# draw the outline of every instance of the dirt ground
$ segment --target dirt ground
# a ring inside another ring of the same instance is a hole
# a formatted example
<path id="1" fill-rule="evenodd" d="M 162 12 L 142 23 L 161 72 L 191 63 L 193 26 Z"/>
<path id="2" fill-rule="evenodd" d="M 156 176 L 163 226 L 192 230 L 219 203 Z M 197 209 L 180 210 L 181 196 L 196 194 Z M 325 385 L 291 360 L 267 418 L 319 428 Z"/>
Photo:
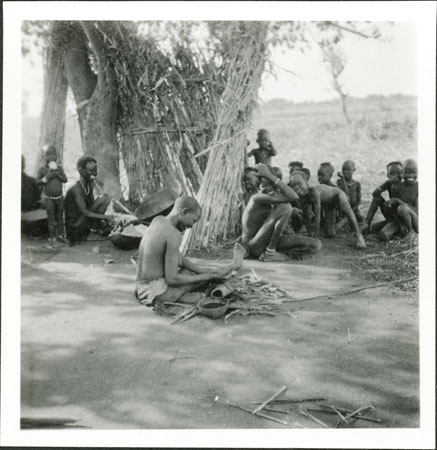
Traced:
<path id="1" fill-rule="evenodd" d="M 132 251 L 119 251 L 108 241 L 87 242 L 73 247 L 61 246 L 57 252 L 43 252 L 43 241 L 22 237 L 21 350 L 21 417 L 38 421 L 44 419 L 75 420 L 70 426 L 103 429 L 312 428 L 323 426 L 300 414 L 300 408 L 317 409 L 315 402 L 296 403 L 282 409 L 290 414 L 266 413 L 288 422 L 284 425 L 229 407 L 228 401 L 253 410 L 253 401 L 264 401 L 285 385 L 288 389 L 282 398 L 324 398 L 323 403 L 351 410 L 371 404 L 374 409 L 365 414 L 382 422 L 353 420 L 348 424 L 340 423 L 340 427 L 410 428 L 419 426 L 419 340 L 418 295 L 390 287 L 377 288 L 343 296 L 283 304 L 290 315 L 233 317 L 228 323 L 199 316 L 180 324 L 170 325 L 170 320 L 154 314 L 152 310 L 137 303 L 133 296 L 135 269 L 130 258 Z M 258 275 L 291 292 L 296 300 L 323 294 L 334 294 L 373 283 L 350 270 L 350 260 L 361 253 L 353 248 L 353 238 L 346 238 L 341 241 L 324 241 L 324 247 L 319 255 L 299 261 L 276 263 L 245 261 L 241 274 L 253 268 Z M 217 250 L 204 255 L 217 265 L 226 261 L 230 250 Z M 318 412 L 311 413 L 330 427 L 335 427 L 339 417 Z"/>

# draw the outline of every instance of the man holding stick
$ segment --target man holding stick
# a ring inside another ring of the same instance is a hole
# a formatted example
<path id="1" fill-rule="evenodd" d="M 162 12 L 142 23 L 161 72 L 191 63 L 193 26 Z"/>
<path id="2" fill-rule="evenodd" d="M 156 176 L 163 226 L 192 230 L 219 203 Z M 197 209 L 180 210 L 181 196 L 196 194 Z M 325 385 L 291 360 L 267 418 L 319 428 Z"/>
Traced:
<path id="1" fill-rule="evenodd" d="M 242 222 L 242 243 L 246 251 L 246 256 L 250 256 L 268 261 L 283 261 L 289 259 L 286 254 L 293 256 L 311 255 L 321 250 L 321 240 L 309 237 L 283 234 L 292 212 L 291 202 L 298 200 L 298 196 L 291 188 L 275 175 L 272 168 L 260 163 L 257 167 L 257 175 L 260 181 L 259 191 L 251 197 L 243 213 Z"/>

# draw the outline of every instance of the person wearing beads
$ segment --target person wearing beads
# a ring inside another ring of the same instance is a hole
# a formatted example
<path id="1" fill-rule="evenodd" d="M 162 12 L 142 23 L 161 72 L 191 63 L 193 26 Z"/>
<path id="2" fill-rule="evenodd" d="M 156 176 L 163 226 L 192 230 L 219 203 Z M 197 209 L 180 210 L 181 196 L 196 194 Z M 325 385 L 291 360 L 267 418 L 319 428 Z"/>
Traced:
<path id="1" fill-rule="evenodd" d="M 246 250 L 246 257 L 260 258 L 264 261 L 283 261 L 289 259 L 288 255 L 296 257 L 317 253 L 321 248 L 321 242 L 315 238 L 293 235 L 284 235 L 283 233 L 287 225 L 292 212 L 291 202 L 298 199 L 297 194 L 278 177 L 273 168 L 259 163 L 256 167 L 260 183 L 259 191 L 250 197 L 249 201 L 243 213 L 242 222 L 242 237 L 241 241 Z"/>
<path id="2" fill-rule="evenodd" d="M 97 174 L 97 163 L 95 159 L 89 156 L 81 156 L 77 162 L 77 167 L 80 177 L 78 181 L 67 191 L 65 199 L 65 222 L 67 239 L 69 239 L 71 246 L 86 239 L 90 232 L 94 221 L 96 229 L 100 225 L 101 230 L 105 228 L 105 221 L 112 225 L 114 221 L 114 216 L 104 214 L 109 204 L 109 199 L 107 195 L 102 196 L 95 201 L 93 192 L 94 184 Z"/>

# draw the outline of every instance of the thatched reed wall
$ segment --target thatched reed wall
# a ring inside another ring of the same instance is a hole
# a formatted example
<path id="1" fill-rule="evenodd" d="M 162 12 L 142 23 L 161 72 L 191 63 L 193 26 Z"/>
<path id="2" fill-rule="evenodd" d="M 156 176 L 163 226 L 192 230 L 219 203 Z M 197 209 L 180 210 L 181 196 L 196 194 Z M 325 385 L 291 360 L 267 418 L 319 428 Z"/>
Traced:
<path id="1" fill-rule="evenodd" d="M 240 230 L 242 191 L 242 175 L 245 163 L 246 135 L 258 97 L 258 92 L 266 59 L 266 41 L 267 25 L 260 22 L 232 22 L 227 25 L 223 38 L 223 47 L 228 60 L 225 77 L 227 83 L 220 102 L 216 132 L 209 146 L 205 151 L 209 156 L 207 167 L 197 198 L 203 209 L 201 219 L 185 238 L 184 249 L 189 250 L 207 246 L 225 239 L 236 237 Z"/>
<path id="2" fill-rule="evenodd" d="M 217 100 L 211 98 L 220 96 L 220 84 L 206 82 L 216 76 L 212 67 L 205 64 L 199 55 L 194 55 L 191 49 L 180 44 L 168 54 L 160 49 L 153 40 L 138 35 L 134 27 L 123 23 L 117 23 L 118 34 L 105 37 L 119 86 L 118 102 L 119 106 L 119 139 L 121 151 L 129 181 L 129 200 L 134 204 L 141 202 L 145 197 L 164 187 L 176 184 L 184 194 L 195 195 L 199 188 L 202 178 L 202 171 L 205 167 L 205 158 L 196 159 L 195 155 L 202 151 L 212 138 L 215 129 Z"/>

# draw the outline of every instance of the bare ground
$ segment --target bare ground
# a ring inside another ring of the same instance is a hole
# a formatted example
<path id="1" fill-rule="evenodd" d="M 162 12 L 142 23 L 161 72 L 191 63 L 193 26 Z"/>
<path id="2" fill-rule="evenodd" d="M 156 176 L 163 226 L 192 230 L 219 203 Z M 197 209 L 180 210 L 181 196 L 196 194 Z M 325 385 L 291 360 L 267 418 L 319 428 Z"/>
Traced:
<path id="1" fill-rule="evenodd" d="M 301 415 L 299 409 L 318 408 L 313 401 L 281 408 L 290 414 L 266 413 L 286 421 L 288 425 L 282 425 L 230 407 L 228 401 L 253 409 L 252 401 L 263 401 L 285 385 L 289 388 L 283 398 L 326 398 L 323 403 L 351 410 L 368 405 L 375 407 L 365 415 L 381 419 L 380 423 L 354 419 L 340 427 L 419 427 L 419 353 L 418 296 L 415 292 L 405 292 L 390 286 L 342 296 L 285 304 L 291 315 L 234 317 L 226 326 L 222 319 L 214 320 L 199 316 L 180 324 L 170 326 L 169 319 L 157 316 L 149 309 L 137 303 L 133 296 L 135 269 L 130 260 L 131 252 L 118 251 L 109 241 L 89 242 L 74 247 L 62 246 L 57 253 L 42 252 L 42 241 L 22 239 L 22 308 L 21 417 L 37 421 L 45 418 L 77 421 L 70 426 L 100 429 L 311 428 L 322 426 Z M 321 254 L 298 262 L 268 263 L 245 261 L 243 272 L 253 268 L 257 274 L 291 292 L 297 300 L 323 294 L 333 294 L 373 283 L 351 270 L 351 260 L 363 254 L 353 248 L 353 237 L 342 237 L 325 242 Z M 218 249 L 202 256 L 221 264 L 229 255 L 229 250 Z M 335 427 L 340 417 L 317 412 L 311 413 L 330 427 Z M 97 245 L 100 253 L 92 252 Z"/>

